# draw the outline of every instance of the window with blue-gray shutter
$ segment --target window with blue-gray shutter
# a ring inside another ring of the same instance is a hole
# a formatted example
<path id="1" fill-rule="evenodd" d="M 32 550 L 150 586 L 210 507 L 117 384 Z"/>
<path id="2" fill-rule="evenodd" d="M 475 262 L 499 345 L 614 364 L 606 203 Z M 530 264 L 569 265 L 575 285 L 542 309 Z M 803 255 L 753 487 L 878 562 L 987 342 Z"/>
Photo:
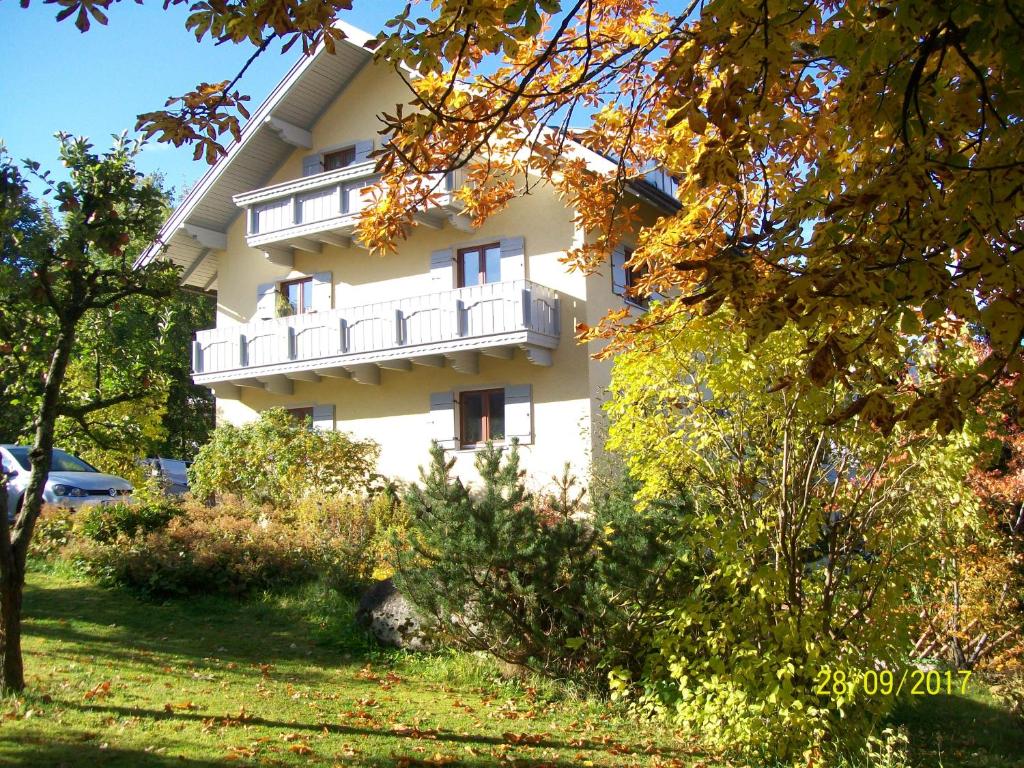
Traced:
<path id="1" fill-rule="evenodd" d="M 612 288 L 613 292 L 617 295 L 624 296 L 627 288 L 627 278 L 625 264 L 627 257 L 627 251 L 625 245 L 619 245 L 613 251 L 611 257 L 611 266 Z"/>
<path id="2" fill-rule="evenodd" d="M 335 408 L 334 404 L 326 404 L 322 405 L 317 405 L 313 406 L 312 421 L 313 428 L 324 431 L 333 431 L 335 428 Z"/>
<path id="3" fill-rule="evenodd" d="M 333 307 L 333 281 L 331 272 L 321 272 L 312 274 L 312 310 L 319 312 L 330 311 Z"/>
<path id="4" fill-rule="evenodd" d="M 431 436 L 444 450 L 451 450 L 459 447 L 459 439 L 457 434 L 458 414 L 458 404 L 454 391 L 430 393 L 430 412 Z"/>
<path id="5" fill-rule="evenodd" d="M 303 168 L 302 173 L 304 177 L 314 175 L 323 172 L 323 155 L 318 153 L 314 155 L 310 155 L 303 158 Z"/>
<path id="6" fill-rule="evenodd" d="M 354 163 L 358 164 L 369 160 L 369 156 L 373 149 L 373 140 L 364 140 L 355 143 L 355 154 Z"/>
<path id="7" fill-rule="evenodd" d="M 525 241 L 523 237 L 501 238 L 500 245 L 500 279 L 504 281 L 526 279 Z"/>
<path id="8" fill-rule="evenodd" d="M 430 273 L 432 284 L 432 290 L 438 291 L 449 290 L 455 285 L 455 253 L 453 249 L 449 248 L 435 251 L 431 253 L 430 266 Z"/>
<path id="9" fill-rule="evenodd" d="M 505 439 L 507 443 L 516 438 L 520 444 L 531 444 L 533 440 L 532 386 L 528 384 L 522 385 L 510 385 L 505 387 L 505 407 L 504 411 L 505 427 Z"/>
<path id="10" fill-rule="evenodd" d="M 277 298 L 279 294 L 279 283 L 267 283 L 261 284 L 257 287 L 257 299 L 255 315 L 256 319 L 271 319 L 277 316 Z"/>

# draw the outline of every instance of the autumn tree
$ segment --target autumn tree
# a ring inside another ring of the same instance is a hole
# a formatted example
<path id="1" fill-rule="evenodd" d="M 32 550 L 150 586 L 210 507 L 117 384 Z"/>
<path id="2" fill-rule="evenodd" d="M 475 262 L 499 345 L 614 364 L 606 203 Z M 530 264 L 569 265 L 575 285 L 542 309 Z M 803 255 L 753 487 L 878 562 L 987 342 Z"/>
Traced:
<path id="1" fill-rule="evenodd" d="M 1024 211 L 1024 62 L 1024 9 L 1017 0 L 919 3 L 909 0 L 687 0 L 673 5 L 649 0 L 436 0 L 420 18 L 406 4 L 372 45 L 409 80 L 410 100 L 382 117 L 386 144 L 379 162 L 389 194 L 364 214 L 362 240 L 383 252 L 414 227 L 414 212 L 434 190 L 429 174 L 464 166 L 470 184 L 459 197 L 478 222 L 539 181 L 552 183 L 577 212 L 578 223 L 593 235 L 566 260 L 583 269 L 601 269 L 611 248 L 629 231 L 637 235 L 631 265 L 646 272 L 638 290 L 671 292 L 677 299 L 632 324 L 613 312 L 599 328 L 582 329 L 584 339 L 609 338 L 603 354 L 612 355 L 666 319 L 729 304 L 750 340 L 757 343 L 789 322 L 823 330 L 803 356 L 808 375 L 818 386 L 861 376 L 872 388 L 849 405 L 848 417 L 870 402 L 877 420 L 952 431 L 994 383 L 1022 370 L 1024 323 L 1021 216 Z M 276 44 L 333 50 L 345 33 L 336 23 L 352 5 L 349 0 L 310 4 L 237 2 L 195 5 L 185 24 L 198 39 L 252 45 L 256 57 Z M 196 156 L 215 161 L 248 114 L 237 84 L 246 67 L 233 80 L 205 84 L 140 117 L 139 128 L 160 141 L 195 145 Z M 894 334 L 914 331 L 929 339 L 968 323 L 986 336 L 993 352 L 971 370 L 916 390 L 907 402 L 875 368 L 873 359 L 895 354 Z M 630 184 L 654 166 L 676 179 L 679 211 L 641 227 Z M 57 13 L 85 31 L 93 20 L 104 24 L 112 0 L 74 0 Z M 590 151 L 613 161 L 607 169 L 586 161 Z M 870 326 L 857 321 L 867 312 L 877 321 Z M 1024 382 L 1012 394 L 1024 398 Z"/>
<path id="2" fill-rule="evenodd" d="M 952 525 L 939 532 L 944 542 L 937 572 L 918 588 L 921 627 L 914 654 L 925 659 L 941 658 L 960 669 L 1007 669 L 1024 664 L 1024 430 L 1019 423 L 1017 407 L 1009 393 L 1016 383 L 1016 375 L 988 392 L 981 403 L 981 414 L 988 423 L 981 450 L 967 479 L 980 502 L 981 514 L 975 526 Z M 983 357 L 989 352 L 981 345 L 976 353 Z"/>
<path id="3" fill-rule="evenodd" d="M 791 323 L 752 350 L 746 348 L 734 314 L 724 308 L 709 316 L 666 322 L 616 361 L 612 384 L 610 445 L 625 455 L 632 474 L 641 482 L 640 507 L 683 488 L 693 497 L 693 510 L 679 516 L 673 536 L 686 554 L 682 564 L 696 573 L 694 589 L 665 588 L 649 630 L 653 646 L 642 676 L 624 683 L 641 688 L 644 702 L 721 747 L 745 751 L 759 763 L 795 759 L 802 765 L 832 764 L 837 753 L 862 749 L 866 732 L 893 702 L 895 687 L 865 692 L 863 677 L 867 670 L 902 669 L 911 655 L 917 619 L 910 597 L 944 557 L 942 533 L 974 527 L 977 505 L 965 481 L 978 435 L 969 428 L 942 438 L 920 436 L 901 423 L 884 435 L 862 413 L 850 419 L 836 419 L 858 394 L 837 383 L 816 387 L 802 373 L 801 353 L 814 338 Z M 966 345 L 938 347 L 901 337 L 903 364 L 886 368 L 890 377 L 927 383 L 947 369 L 967 364 Z"/>
<path id="4" fill-rule="evenodd" d="M 34 218 L 24 212 L 36 205 L 22 171 L 6 153 L 0 154 L 0 277 L 0 342 L 8 353 L 0 356 L 3 381 L 17 385 L 10 392 L 31 406 L 34 424 L 31 476 L 20 508 L 10 525 L 6 509 L 0 509 L 0 689 L 17 691 L 25 687 L 19 631 L 27 552 L 41 504 L 59 418 L 70 419 L 92 432 L 94 415 L 147 397 L 150 383 L 132 356 L 123 356 L 123 376 L 114 359 L 95 386 L 67 386 L 69 375 L 75 376 L 77 343 L 91 343 L 82 328 L 94 328 L 93 319 L 109 319 L 107 312 L 142 297 L 157 299 L 171 295 L 177 288 L 177 268 L 161 261 L 135 270 L 132 238 L 147 242 L 154 236 L 165 209 L 162 191 L 135 171 L 133 160 L 139 146 L 120 139 L 109 153 L 99 155 L 87 141 L 62 134 L 60 155 L 70 179 L 56 182 L 35 163 L 27 163 L 29 172 L 37 176 L 57 210 L 52 217 L 41 211 L 44 226 L 18 227 L 9 224 Z M 0 493 L 0 505 L 6 507 L 6 493 Z"/>

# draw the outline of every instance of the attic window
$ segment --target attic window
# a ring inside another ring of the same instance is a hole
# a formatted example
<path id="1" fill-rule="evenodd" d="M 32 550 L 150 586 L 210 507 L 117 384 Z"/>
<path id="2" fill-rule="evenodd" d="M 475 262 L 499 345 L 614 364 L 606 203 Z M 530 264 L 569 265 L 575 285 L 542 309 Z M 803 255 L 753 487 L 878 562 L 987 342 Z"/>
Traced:
<path id="1" fill-rule="evenodd" d="M 356 149 L 354 145 L 343 149 L 323 154 L 323 168 L 324 172 L 336 170 L 347 167 L 354 164 L 356 156 Z"/>

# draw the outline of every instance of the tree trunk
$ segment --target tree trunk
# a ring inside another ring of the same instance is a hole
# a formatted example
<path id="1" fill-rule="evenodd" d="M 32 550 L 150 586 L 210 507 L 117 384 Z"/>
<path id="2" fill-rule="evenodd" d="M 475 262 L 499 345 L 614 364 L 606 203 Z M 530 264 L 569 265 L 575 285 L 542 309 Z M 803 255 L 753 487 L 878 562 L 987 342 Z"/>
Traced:
<path id="1" fill-rule="evenodd" d="M 25 688 L 23 659 L 21 649 L 21 612 L 27 554 L 35 523 L 41 510 L 44 490 L 51 465 L 55 425 L 58 416 L 61 390 L 74 342 L 75 326 L 74 321 L 62 324 L 47 375 L 36 425 L 36 434 L 31 456 L 32 470 L 20 512 L 15 521 L 13 529 L 9 528 L 6 509 L 6 481 L 2 488 L 0 535 L 0 657 L 0 691 L 20 692 Z"/>
<path id="2" fill-rule="evenodd" d="M 19 579 L 16 574 L 13 580 L 5 578 L 0 583 L 0 673 L 2 673 L 2 684 L 0 690 L 19 692 L 24 689 L 24 671 L 21 647 L 21 619 L 22 589 L 24 581 L 24 574 Z"/>

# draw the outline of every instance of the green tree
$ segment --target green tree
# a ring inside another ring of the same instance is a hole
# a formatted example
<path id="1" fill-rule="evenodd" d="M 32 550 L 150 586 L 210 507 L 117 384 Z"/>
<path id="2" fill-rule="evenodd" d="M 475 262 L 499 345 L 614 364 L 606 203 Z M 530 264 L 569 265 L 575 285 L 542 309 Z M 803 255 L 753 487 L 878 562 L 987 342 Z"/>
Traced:
<path id="1" fill-rule="evenodd" d="M 693 511 L 680 516 L 675 527 L 698 586 L 688 593 L 663 592 L 653 626 L 653 651 L 642 679 L 646 701 L 720 746 L 805 762 L 853 746 L 894 697 L 866 695 L 860 681 L 865 670 L 901 669 L 910 656 L 915 615 L 910 592 L 938 567 L 943 532 L 977 524 L 977 503 L 966 482 L 978 436 L 969 430 L 927 439 L 900 425 L 885 434 L 876 426 L 889 420 L 888 401 L 876 397 L 853 418 L 841 417 L 857 394 L 840 385 L 816 386 L 803 375 L 802 353 L 815 338 L 789 324 L 753 350 L 747 348 L 734 316 L 722 309 L 711 316 L 672 321 L 652 333 L 645 344 L 618 358 L 613 375 L 611 446 L 625 453 L 632 473 L 642 484 L 639 500 L 657 499 L 682 484 L 694 497 Z M 914 339 L 900 339 L 904 365 L 886 368 L 888 375 L 921 383 L 973 362 L 966 345 L 937 348 Z M 834 685 L 835 675 L 846 676 L 846 686 Z"/>
<path id="2" fill-rule="evenodd" d="M 21 644 L 21 611 L 27 552 L 41 504 L 58 422 L 61 416 L 87 426 L 92 415 L 148 396 L 147 382 L 139 375 L 104 375 L 98 385 L 67 391 L 67 377 L 78 373 L 73 354 L 81 331 L 98 312 L 101 316 L 136 297 L 167 298 L 178 286 L 178 269 L 162 261 L 135 270 L 132 242 L 148 242 L 155 234 L 165 210 L 162 191 L 135 171 L 134 158 L 139 146 L 119 139 L 112 150 L 100 156 L 87 141 L 62 134 L 60 155 L 70 180 L 55 182 L 34 163 L 27 165 L 45 186 L 57 209 L 43 227 L 14 229 L 8 224 L 30 218 L 24 211 L 35 205 L 23 174 L 6 153 L 0 155 L 0 235 L 4 240 L 0 270 L 0 304 L 4 337 L 0 342 L 29 350 L 23 355 L 0 355 L 4 381 L 16 381 L 27 372 L 41 377 L 38 390 L 33 382 L 17 386 L 18 397 L 30 397 L 33 419 L 32 472 L 21 508 L 10 527 L 6 508 L 0 513 L 0 688 L 17 691 L 25 687 Z M 0 493 L 0 506 L 6 507 L 6 493 Z M 138 374 L 131 359 L 125 366 Z"/>

